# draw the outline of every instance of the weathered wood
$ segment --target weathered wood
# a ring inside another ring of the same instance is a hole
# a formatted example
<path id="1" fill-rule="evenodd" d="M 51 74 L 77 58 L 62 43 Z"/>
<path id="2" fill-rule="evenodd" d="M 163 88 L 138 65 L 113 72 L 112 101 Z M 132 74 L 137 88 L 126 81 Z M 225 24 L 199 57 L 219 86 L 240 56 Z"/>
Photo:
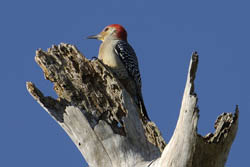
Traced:
<path id="1" fill-rule="evenodd" d="M 198 57 L 197 52 L 193 53 L 188 72 L 186 86 L 184 92 L 180 113 L 175 131 L 170 141 L 164 150 L 160 159 L 156 166 L 165 167 L 223 167 L 225 163 L 232 143 L 236 134 L 237 129 L 238 125 L 238 107 L 236 107 L 236 111 L 234 115 L 230 113 L 219 116 L 215 124 L 215 128 L 216 130 L 214 134 L 211 133 L 205 137 L 203 137 L 197 134 L 197 126 L 199 115 L 199 110 L 197 106 L 197 101 L 198 99 L 196 94 L 194 91 L 194 81 L 196 72 L 198 65 Z"/>
<path id="2" fill-rule="evenodd" d="M 54 89 L 58 95 L 58 99 L 44 96 L 42 92 L 31 82 L 27 82 L 27 89 L 37 102 L 57 121 L 70 137 L 80 151 L 90 167 L 142 167 L 146 166 L 155 167 L 188 167 L 205 166 L 215 167 L 224 166 L 232 143 L 237 131 L 238 119 L 238 107 L 235 114 L 222 114 L 217 120 L 215 126 L 216 130 L 214 134 L 210 134 L 204 137 L 197 134 L 197 125 L 198 117 L 197 98 L 194 92 L 194 83 L 195 75 L 198 63 L 198 54 L 194 53 L 191 60 L 180 113 L 175 132 L 167 146 L 156 125 L 152 122 L 146 122 L 141 120 L 140 111 L 134 101 L 121 83 L 116 78 L 110 70 L 98 60 L 87 60 L 74 46 L 66 44 L 61 44 L 51 48 L 46 52 L 39 49 L 36 53 L 35 59 L 44 72 L 45 78 L 51 81 L 54 85 Z"/>

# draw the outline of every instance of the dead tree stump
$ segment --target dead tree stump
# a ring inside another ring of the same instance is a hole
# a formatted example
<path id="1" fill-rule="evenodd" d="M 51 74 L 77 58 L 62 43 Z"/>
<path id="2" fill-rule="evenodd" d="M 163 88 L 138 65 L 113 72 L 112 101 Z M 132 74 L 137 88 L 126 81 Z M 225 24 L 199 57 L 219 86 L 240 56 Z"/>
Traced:
<path id="1" fill-rule="evenodd" d="M 58 96 L 57 100 L 45 95 L 32 83 L 27 81 L 27 88 L 29 92 L 33 97 L 55 120 L 65 131 L 70 137 L 84 157 L 90 167 L 198 167 L 224 167 L 229 152 L 233 141 L 236 135 L 238 124 L 238 106 L 235 113 L 224 113 L 219 116 L 215 123 L 215 132 L 207 135 L 203 137 L 197 133 L 197 125 L 199 114 L 199 110 L 197 106 L 197 96 L 194 90 L 194 81 L 198 63 L 198 57 L 197 53 L 193 53 L 191 59 L 180 113 L 176 128 L 172 137 L 168 144 L 163 139 L 157 126 L 152 122 L 148 122 L 142 121 L 138 113 L 138 108 L 133 99 L 118 80 L 109 69 L 98 60 L 87 60 L 74 46 L 67 44 L 60 44 L 60 45 L 49 48 L 47 52 L 41 50 L 37 50 L 35 60 L 42 69 L 46 79 L 50 80 L 54 85 L 54 89 Z"/>

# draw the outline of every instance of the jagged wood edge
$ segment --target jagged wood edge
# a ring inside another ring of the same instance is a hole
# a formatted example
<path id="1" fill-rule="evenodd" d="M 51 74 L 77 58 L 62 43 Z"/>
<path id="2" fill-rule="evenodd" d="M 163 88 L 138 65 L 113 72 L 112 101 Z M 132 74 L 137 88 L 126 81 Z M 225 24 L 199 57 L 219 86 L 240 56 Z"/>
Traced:
<path id="1" fill-rule="evenodd" d="M 194 91 L 194 85 L 195 75 L 197 70 L 198 64 L 198 56 L 197 52 L 194 52 L 191 59 L 187 79 L 186 86 L 184 92 L 179 118 L 173 135 L 170 141 L 164 150 L 160 158 L 159 158 L 153 162 L 150 167 L 177 167 L 181 166 L 190 167 L 224 167 L 229 152 L 232 144 L 237 132 L 238 124 L 238 119 L 239 111 L 237 106 L 234 114 L 232 113 L 224 113 L 220 115 L 217 119 L 215 123 L 215 132 L 207 135 L 203 137 L 197 133 L 197 126 L 199 115 L 199 110 L 197 104 L 198 99 L 196 94 Z"/>
<path id="2" fill-rule="evenodd" d="M 30 82 L 27 82 L 27 88 L 30 93 L 47 112 L 62 126 L 72 139 L 83 155 L 83 153 L 80 146 L 84 146 L 83 145 L 82 141 L 76 141 L 72 135 L 72 129 L 64 125 L 65 121 L 65 115 L 69 115 L 67 107 L 72 105 L 79 106 L 79 103 L 75 104 L 71 104 L 72 98 L 74 98 L 73 101 L 77 101 L 80 95 L 79 94 L 68 97 L 66 96 L 74 91 L 67 87 L 69 85 L 63 85 L 59 83 L 60 79 L 55 77 L 56 73 L 61 70 L 60 68 L 65 66 L 67 68 L 64 70 L 73 70 L 77 71 L 81 70 L 81 66 L 80 68 L 77 67 L 77 63 L 84 64 L 84 69 L 86 66 L 86 73 L 85 78 L 91 77 L 93 74 L 93 68 L 96 70 L 101 70 L 105 69 L 106 74 L 104 75 L 109 75 L 116 80 L 114 76 L 98 61 L 90 61 L 83 57 L 80 53 L 74 46 L 66 44 L 62 44 L 58 46 L 54 46 L 47 51 L 49 52 L 45 52 L 40 49 L 36 52 L 35 60 L 44 71 L 45 78 L 49 80 L 54 83 L 54 88 L 60 98 L 56 99 L 49 97 L 44 97 L 40 90 L 35 87 L 35 85 Z M 149 122 L 143 125 L 143 127 L 145 130 L 144 132 L 147 137 L 148 141 L 155 144 L 161 151 L 165 146 L 165 142 L 161 136 L 159 130 L 153 122 Z M 88 104 L 85 104 L 80 107 L 81 112 L 89 108 Z M 65 60 L 61 56 L 69 58 L 66 62 L 70 62 L 70 66 L 65 65 Z M 153 153 L 157 150 L 150 148 L 148 154 Z M 102 118 L 102 113 L 100 114 L 96 111 L 98 117 Z M 60 62 L 59 65 L 61 66 L 55 66 L 54 63 L 56 62 Z M 120 86 L 119 82 L 114 84 L 116 86 Z M 85 81 L 86 83 L 90 82 L 87 78 Z M 114 118 L 119 121 L 119 117 Z M 101 162 L 96 162 L 95 166 Z M 74 112 L 76 109 L 70 109 Z M 88 113 L 90 111 L 86 111 L 84 114 Z M 92 112 L 91 114 L 87 114 L 87 116 L 91 116 Z M 106 162 L 109 162 L 108 157 L 107 160 Z M 83 120 L 80 122 L 84 122 L 84 117 Z M 134 121 L 136 123 L 140 121 Z M 117 89 L 122 89 L 121 87 L 119 88 Z M 67 92 L 65 93 L 65 88 Z M 133 127 L 129 129 L 134 129 Z M 78 100 L 82 101 L 83 99 Z M 87 123 L 94 124 L 89 122 Z"/>
<path id="3" fill-rule="evenodd" d="M 27 82 L 26 86 L 28 90 L 33 97 L 57 122 L 67 133 L 75 144 L 86 160 L 90 166 L 96 167 L 101 166 L 113 166 L 111 159 L 106 152 L 106 151 L 102 144 L 99 140 L 97 135 L 93 132 L 92 128 L 89 124 L 88 120 L 83 116 L 82 112 L 77 107 L 61 105 L 60 102 L 50 97 L 45 97 L 37 87 L 31 82 Z M 92 157 L 99 157 L 99 155 L 103 159 L 96 160 Z M 79 122 L 73 127 L 71 122 L 72 122 Z M 64 114 L 62 121 L 61 117 L 62 112 Z M 75 129 L 79 129 L 78 133 L 75 132 Z M 85 129 L 82 132 L 81 129 Z M 87 140 L 90 138 L 91 136 L 91 140 Z"/>
<path id="4" fill-rule="evenodd" d="M 225 163 L 229 150 L 237 131 L 238 123 L 238 115 L 239 111 L 237 106 L 235 114 L 227 113 L 225 113 L 218 117 L 218 118 L 215 125 L 216 130 L 214 134 L 209 134 L 204 137 L 201 137 L 201 136 L 197 134 L 197 127 L 198 113 L 198 109 L 196 106 L 197 100 L 195 100 L 194 110 L 197 116 L 195 116 L 196 118 L 194 122 L 195 123 L 193 128 L 191 128 L 194 133 L 196 136 L 197 142 L 204 144 L 209 147 L 213 147 L 216 148 L 218 147 L 218 143 L 226 143 L 223 148 L 226 153 L 224 156 L 222 163 L 219 165 L 215 162 L 207 159 L 207 157 L 203 156 L 204 160 L 201 161 L 197 161 L 197 157 L 195 157 L 200 155 L 199 150 L 199 145 L 197 144 L 192 148 L 194 151 L 194 155 L 191 157 L 187 158 L 189 161 L 188 166 L 193 163 L 193 166 L 199 166 L 202 161 L 203 161 L 202 165 L 203 164 L 205 164 L 204 161 L 205 160 L 212 162 L 213 166 L 220 166 L 220 165 Z M 196 95 L 192 92 L 194 92 L 194 86 L 193 82 L 195 77 L 195 73 L 197 66 L 193 69 L 191 63 L 190 64 L 190 70 L 195 69 L 194 72 L 188 73 L 193 75 L 188 75 L 188 77 L 190 77 L 187 81 L 187 83 L 186 88 L 189 83 L 191 85 L 189 89 L 189 94 L 185 93 L 184 94 L 185 97 L 185 94 L 191 97 L 195 97 L 196 99 Z M 41 92 L 34 89 L 31 83 L 27 83 L 27 87 L 29 91 L 36 100 L 36 96 L 40 96 Z M 48 97 L 42 98 L 40 98 L 40 104 L 42 100 L 45 104 L 56 104 L 54 103 L 59 102 L 61 101 L 56 101 L 52 98 Z M 164 162 L 159 160 L 164 160 L 164 152 L 160 159 L 157 159 L 153 164 L 152 162 L 151 166 L 157 166 L 161 163 L 158 162 Z M 56 118 L 55 113 L 51 112 L 49 113 L 60 122 L 60 119 Z M 195 58 L 193 54 L 192 59 Z M 212 142 L 213 146 L 210 146 Z M 46 71 L 44 70 L 44 71 L 46 75 Z M 226 145 L 230 147 L 225 147 Z M 56 106 L 58 105 L 54 105 L 52 106 Z M 45 108 L 47 107 L 49 106 L 45 106 Z M 214 160 L 217 161 L 218 163 L 218 160 Z M 167 150 L 167 148 L 164 149 Z M 198 65 L 198 60 L 197 63 Z M 184 96 L 183 99 L 184 101 Z M 60 118 L 60 113 L 59 116 Z M 197 162 L 196 164 L 194 163 Z"/>

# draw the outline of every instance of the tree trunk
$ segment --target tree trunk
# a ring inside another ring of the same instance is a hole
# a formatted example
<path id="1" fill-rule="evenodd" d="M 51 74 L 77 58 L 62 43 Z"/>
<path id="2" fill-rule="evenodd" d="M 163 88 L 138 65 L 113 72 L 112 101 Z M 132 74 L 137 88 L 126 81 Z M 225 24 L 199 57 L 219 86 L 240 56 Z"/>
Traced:
<path id="1" fill-rule="evenodd" d="M 70 137 L 80 151 L 90 167 L 198 167 L 223 167 L 226 161 L 231 146 L 236 134 L 238 125 L 238 109 L 237 105 L 235 113 L 223 113 L 217 119 L 215 125 L 215 132 L 207 135 L 203 137 L 197 133 L 197 125 L 199 114 L 199 110 L 196 104 L 198 99 L 194 91 L 194 81 L 198 63 L 198 57 L 197 53 L 193 53 L 189 68 L 188 76 L 179 117 L 175 131 L 170 141 L 167 145 L 161 135 L 159 130 L 156 125 L 152 122 L 143 121 L 140 115 L 140 111 L 133 99 L 124 87 L 110 70 L 98 60 L 87 60 L 74 46 L 67 44 L 61 44 L 50 48 L 46 52 L 39 49 L 36 53 L 35 59 L 44 72 L 45 78 L 54 83 L 54 89 L 58 96 L 58 100 L 45 95 L 31 82 L 27 82 L 27 89 L 37 102 L 57 121 Z"/>

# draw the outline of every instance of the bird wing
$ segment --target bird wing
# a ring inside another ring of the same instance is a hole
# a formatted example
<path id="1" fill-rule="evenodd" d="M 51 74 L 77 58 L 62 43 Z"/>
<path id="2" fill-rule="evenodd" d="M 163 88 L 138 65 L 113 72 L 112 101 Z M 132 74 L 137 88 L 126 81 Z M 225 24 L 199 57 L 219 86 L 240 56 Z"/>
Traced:
<path id="1" fill-rule="evenodd" d="M 138 62 L 135 51 L 133 49 L 126 41 L 118 41 L 114 49 L 115 53 L 119 56 L 122 62 L 127 70 L 129 75 L 133 78 L 136 83 L 136 84 L 140 89 L 141 87 L 141 79 Z"/>
<path id="2" fill-rule="evenodd" d="M 143 114 L 146 119 L 150 121 L 150 119 L 148 116 L 144 103 L 141 90 L 141 79 L 138 62 L 136 55 L 136 54 L 131 46 L 125 41 L 118 41 L 114 49 L 115 53 L 119 56 L 127 71 L 131 78 L 132 77 L 136 84 L 137 88 L 137 92 L 138 104 L 141 109 L 142 114 Z"/>

